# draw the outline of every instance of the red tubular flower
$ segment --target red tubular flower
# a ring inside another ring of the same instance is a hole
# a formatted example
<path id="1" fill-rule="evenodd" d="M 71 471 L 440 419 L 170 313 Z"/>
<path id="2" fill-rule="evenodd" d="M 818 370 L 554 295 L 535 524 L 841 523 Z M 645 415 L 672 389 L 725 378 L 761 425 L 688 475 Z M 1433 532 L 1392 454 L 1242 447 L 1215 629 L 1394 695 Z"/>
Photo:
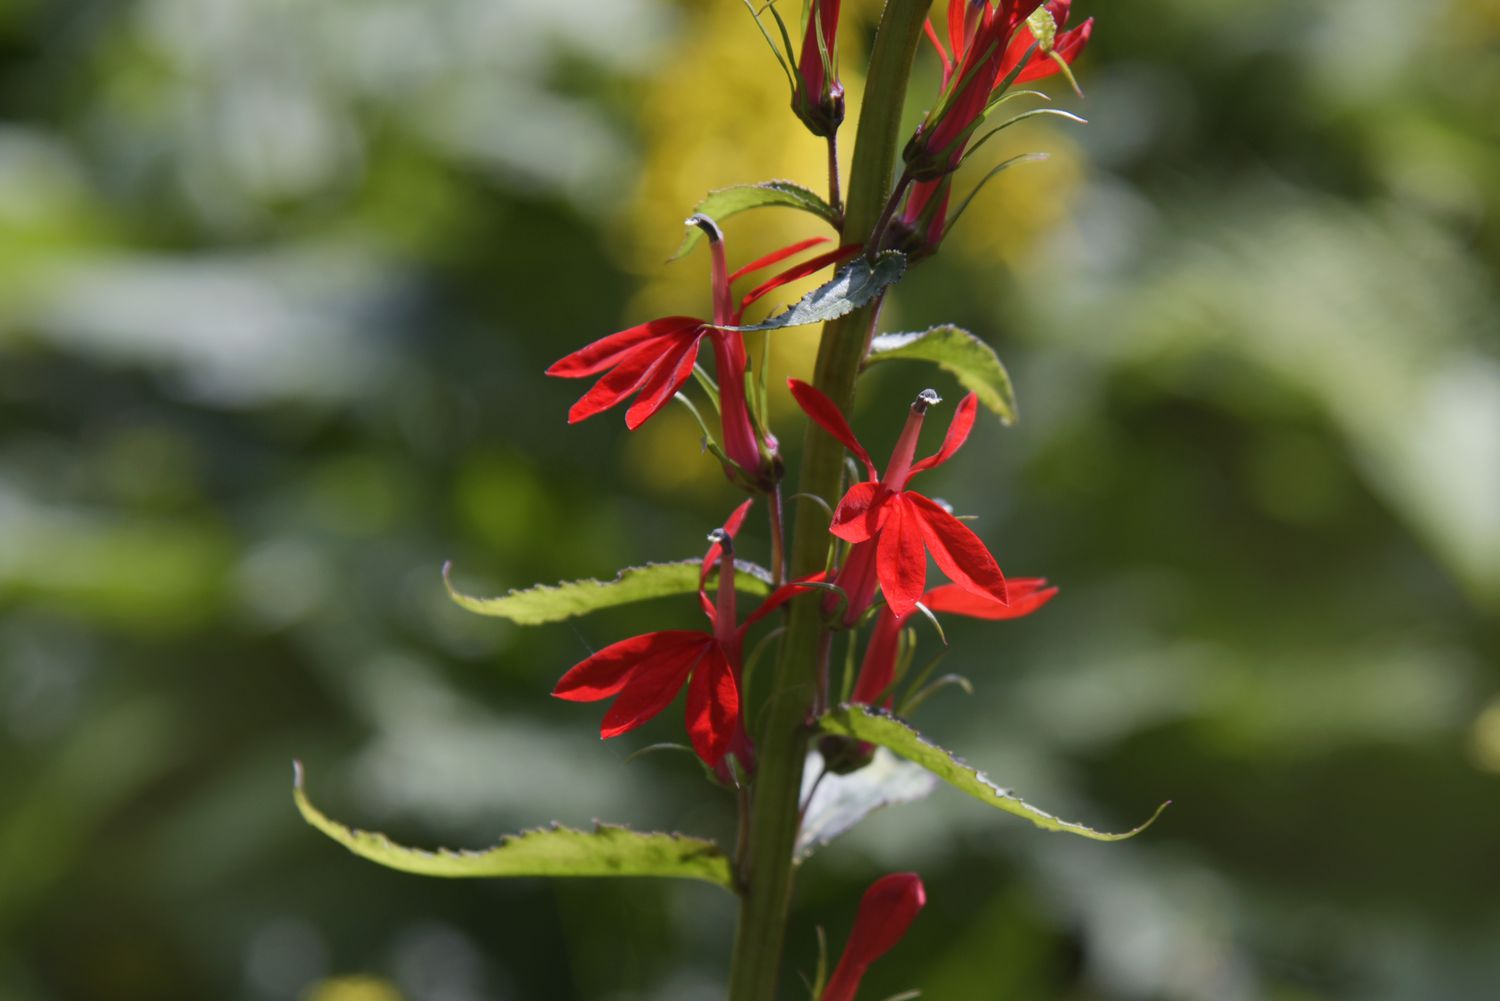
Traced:
<path id="1" fill-rule="evenodd" d="M 820 997 L 820 1001 L 854 1001 L 861 981 L 869 966 L 893 947 L 904 936 L 912 921 L 926 903 L 925 890 L 918 874 L 908 872 L 887 875 L 876 881 L 863 896 L 853 929 L 840 960 Z"/>
<path id="2" fill-rule="evenodd" d="M 975 594 L 955 584 L 942 585 L 924 594 L 920 602 L 934 613 L 948 613 L 993 621 L 1015 619 L 1028 615 L 1040 608 L 1057 594 L 1057 588 L 1048 586 L 1044 578 L 1010 578 L 1007 582 L 1008 603 L 997 602 L 987 594 Z M 873 706 L 880 705 L 890 708 L 892 704 L 892 688 L 900 643 L 900 633 L 911 616 L 898 616 L 887 606 L 879 614 L 865 653 L 851 698 L 855 702 Z"/>
<path id="3" fill-rule="evenodd" d="M 930 116 L 907 147 L 908 174 L 915 179 L 908 190 L 897 222 L 901 235 L 896 244 L 913 257 L 935 252 L 945 233 L 952 172 L 964 158 L 970 135 L 994 98 L 1011 82 L 1027 82 L 1062 72 L 1077 90 L 1069 67 L 1092 35 L 1093 18 L 1070 31 L 1060 31 L 1070 16 L 1071 0 L 1053 0 L 1023 15 L 1030 3 L 1004 3 L 992 9 L 985 0 L 973 3 L 951 0 L 949 14 L 950 56 L 928 19 L 925 31 L 943 63 L 943 91 L 955 90 L 934 118 Z"/>
<path id="4" fill-rule="evenodd" d="M 845 115 L 844 90 L 837 76 L 836 40 L 841 0 L 814 0 L 810 8 L 800 57 L 798 61 L 798 84 L 793 103 L 793 110 L 815 136 L 828 137 L 836 132 Z"/>
<path id="5" fill-rule="evenodd" d="M 860 247 L 842 247 L 799 263 L 754 288 L 735 305 L 731 290 L 733 281 L 829 240 L 815 237 L 783 247 L 729 274 L 721 234 L 712 220 L 700 215 L 688 220 L 708 233 L 712 256 L 713 321 L 687 316 L 667 316 L 609 335 L 559 360 L 547 369 L 547 374 L 572 379 L 604 374 L 569 410 L 569 423 L 576 423 L 613 407 L 635 394 L 636 398 L 625 414 L 627 427 L 634 430 L 665 406 L 692 376 L 702 339 L 708 338 L 714 351 L 719 390 L 723 450 L 736 469 L 729 470 L 731 478 L 755 489 L 767 489 L 776 481 L 775 439 L 758 434 L 745 392 L 747 357 L 741 333 L 719 328 L 740 325 L 746 309 L 771 291 L 854 255 Z"/>
<path id="6" fill-rule="evenodd" d="M 969 134 L 983 116 L 992 98 L 1011 82 L 1028 82 L 1060 72 L 1069 73 L 1068 68 L 1085 46 L 1092 32 L 1093 18 L 1073 30 L 1061 31 L 1070 16 L 1071 0 L 1050 0 L 1044 7 L 1036 0 L 950 0 L 948 20 L 949 49 L 945 49 L 929 19 L 925 30 L 943 65 L 943 99 L 937 111 L 928 117 L 906 150 L 908 169 L 917 180 L 932 180 L 958 167 Z"/>
<path id="7" fill-rule="evenodd" d="M 878 475 L 872 460 L 832 401 L 812 386 L 795 379 L 789 381 L 796 401 L 811 418 L 842 443 L 864 464 L 870 479 L 852 486 L 834 511 L 831 534 L 853 544 L 835 581 L 849 598 L 843 621 L 851 626 L 869 607 L 877 581 L 894 615 L 909 616 L 924 593 L 928 552 L 950 580 L 964 590 L 1002 604 L 1009 603 L 1004 575 L 982 541 L 942 506 L 905 487 L 911 476 L 944 463 L 961 447 L 973 427 L 978 399 L 972 392 L 960 402 L 938 453 L 913 462 L 919 433 L 928 406 L 941 401 L 933 390 L 925 390 L 915 401 L 884 474 Z"/>
<path id="8" fill-rule="evenodd" d="M 905 152 L 909 171 L 919 180 L 933 179 L 958 167 L 965 140 L 988 106 L 992 91 L 1005 78 L 1002 69 L 1009 41 L 1019 25 L 1041 5 L 1039 0 L 950 0 L 948 26 L 951 54 L 944 50 L 929 19 L 925 28 L 944 65 L 943 100 L 935 114 L 930 114 Z"/>
<path id="9" fill-rule="evenodd" d="M 745 772 L 753 771 L 753 751 L 744 727 L 739 694 L 745 636 L 750 626 L 789 600 L 808 582 L 823 579 L 821 574 L 777 588 L 742 624 L 737 624 L 732 541 L 753 501 L 745 501 L 719 530 L 703 561 L 699 596 L 712 631 L 669 630 L 645 634 L 609 645 L 573 667 L 560 680 L 551 694 L 568 701 L 587 702 L 615 699 L 601 725 L 600 736 L 605 739 L 634 730 L 661 712 L 687 683 L 686 720 L 690 742 L 702 760 L 728 778 L 725 756 L 733 752 Z M 716 600 L 710 600 L 703 586 L 716 560 L 720 568 Z"/>

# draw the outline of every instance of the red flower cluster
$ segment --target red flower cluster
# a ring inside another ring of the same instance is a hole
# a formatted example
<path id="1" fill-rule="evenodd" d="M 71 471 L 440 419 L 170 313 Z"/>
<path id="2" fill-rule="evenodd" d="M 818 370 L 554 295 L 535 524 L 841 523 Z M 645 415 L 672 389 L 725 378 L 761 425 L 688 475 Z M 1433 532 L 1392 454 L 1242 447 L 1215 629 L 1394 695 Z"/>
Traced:
<path id="1" fill-rule="evenodd" d="M 1009 84 L 1028 82 L 1066 71 L 1088 42 L 1093 26 L 1092 17 L 1072 30 L 1061 31 L 1069 19 L 1072 0 L 1051 0 L 1043 6 L 1034 0 L 1003 0 L 992 6 L 988 0 L 949 0 L 947 49 L 929 19 L 924 28 L 943 65 L 942 93 L 948 96 L 935 116 L 925 122 L 906 152 L 909 171 L 915 179 L 899 217 L 906 231 L 919 235 L 922 246 L 935 249 L 946 230 L 952 171 L 960 164 L 969 137 L 995 99 Z"/>
<path id="2" fill-rule="evenodd" d="M 843 444 L 865 465 L 869 479 L 850 488 L 835 510 L 830 532 L 852 545 L 835 582 L 847 595 L 844 623 L 853 625 L 871 604 L 877 581 L 894 615 L 909 616 L 924 593 L 928 553 L 949 578 L 962 589 L 1001 604 L 1009 604 L 1006 583 L 998 565 L 981 540 L 945 508 L 905 486 L 913 475 L 946 462 L 966 441 L 975 420 L 977 397 L 970 392 L 959 405 L 938 453 L 914 462 L 918 436 L 928 407 L 940 401 L 933 390 L 925 390 L 914 403 L 884 474 L 880 474 L 834 403 L 811 385 L 794 379 L 789 381 L 794 398 L 810 417 Z"/>
<path id="3" fill-rule="evenodd" d="M 816 237 L 785 246 L 729 274 L 727 268 L 722 236 L 715 222 L 700 215 L 688 220 L 708 234 L 712 255 L 713 321 L 687 316 L 667 316 L 611 334 L 555 362 L 546 374 L 570 379 L 603 375 L 569 410 L 569 423 L 576 423 L 614 407 L 633 395 L 637 397 L 626 413 L 626 427 L 634 430 L 664 407 L 692 376 L 701 342 L 707 337 L 715 354 L 724 453 L 737 469 L 727 470 L 735 481 L 762 491 L 775 483 L 776 440 L 759 428 L 744 391 L 748 363 L 742 333 L 721 328 L 740 326 L 745 309 L 772 291 L 854 255 L 860 247 L 842 247 L 794 265 L 751 290 L 735 305 L 730 288 L 734 281 L 829 240 Z"/>
<path id="4" fill-rule="evenodd" d="M 943 100 L 937 112 L 925 122 L 905 154 L 911 173 L 920 179 L 932 179 L 957 167 L 967 138 L 988 109 L 992 98 L 1011 83 L 1038 79 L 1066 69 L 1084 47 L 1092 31 L 1092 18 L 1072 31 L 1057 32 L 1070 16 L 1071 0 L 1052 0 L 1044 6 L 1037 0 L 950 0 L 948 21 L 949 49 L 945 50 L 929 18 L 925 29 L 943 64 Z M 1024 21 L 1028 31 L 1017 31 Z"/>
<path id="5" fill-rule="evenodd" d="M 806 584 L 822 578 L 821 574 L 779 587 L 742 623 L 737 622 L 732 539 L 742 524 L 752 502 L 747 500 L 734 511 L 721 530 L 717 530 L 701 565 L 699 597 L 712 631 L 667 630 L 645 634 L 611 644 L 573 667 L 559 681 L 551 694 L 568 701 L 587 702 L 615 699 L 601 725 L 600 738 L 611 738 L 638 728 L 665 709 L 687 683 L 686 717 L 689 739 L 700 758 L 728 782 L 727 755 L 734 754 L 745 773 L 754 770 L 753 749 L 744 726 L 740 692 L 744 640 L 749 627 L 793 597 Z M 715 562 L 720 566 L 716 600 L 709 600 L 704 586 Z"/>

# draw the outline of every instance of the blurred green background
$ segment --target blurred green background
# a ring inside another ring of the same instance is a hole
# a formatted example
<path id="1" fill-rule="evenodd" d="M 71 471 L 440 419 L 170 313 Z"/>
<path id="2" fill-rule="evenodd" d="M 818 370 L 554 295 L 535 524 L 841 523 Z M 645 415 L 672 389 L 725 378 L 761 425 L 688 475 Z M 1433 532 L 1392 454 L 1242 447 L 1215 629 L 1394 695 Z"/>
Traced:
<path id="1" fill-rule="evenodd" d="M 527 632 L 460 612 L 444 598 L 437 568 L 452 557 L 466 586 L 489 591 L 695 554 L 737 497 L 676 410 L 628 436 L 615 413 L 569 430 L 563 415 L 581 386 L 542 378 L 545 365 L 590 339 L 654 315 L 706 308 L 704 259 L 664 264 L 691 204 L 708 188 L 779 175 L 819 183 L 821 149 L 787 113 L 780 76 L 737 0 L 9 0 L 0 6 L 0 999 L 390 1000 L 718 998 L 733 924 L 732 901 L 711 888 L 652 882 L 440 882 L 392 873 L 356 859 L 300 823 L 290 803 L 290 760 L 303 759 L 314 796 L 336 816 L 422 844 L 480 846 L 522 826 L 593 819 L 727 836 L 730 804 L 676 754 L 622 762 L 633 748 L 679 737 L 680 716 L 601 745 L 595 707 L 554 703 L 546 691 L 584 653 L 635 631 L 695 622 L 692 602 L 668 602 Z M 803 868 L 788 965 L 810 973 L 820 923 L 841 944 L 859 891 L 880 872 L 916 868 L 928 882 L 930 907 L 866 984 L 871 999 L 920 985 L 929 999 L 1436 1001 L 1500 997 L 1500 294 L 1500 5 L 1493 0 L 1078 3 L 1101 22 L 1080 68 L 1087 128 L 1018 133 L 1005 151 L 1043 147 L 1054 159 L 1005 174 L 886 309 L 887 330 L 958 320 L 996 344 L 1016 379 L 1023 420 L 1010 430 L 986 419 L 963 454 L 926 485 L 969 512 L 1009 573 L 1049 575 L 1063 595 L 1032 620 L 993 626 L 952 623 L 946 665 L 979 685 L 928 705 L 921 727 L 1048 809 L 1116 829 L 1176 801 L 1152 832 L 1119 846 L 1048 836 L 948 792 L 879 814 Z M 862 385 L 856 425 L 881 454 L 913 389 L 942 377 L 895 366 Z M 727 226 L 739 258 L 810 231 L 806 219 L 775 211 Z M 846 80 L 855 95 L 874 5 L 854 2 L 846 17 Z M 774 378 L 805 371 L 814 333 L 776 334 Z M 937 66 L 924 50 L 908 115 L 926 107 Z M 778 398 L 778 427 L 793 450 L 802 426 Z"/>

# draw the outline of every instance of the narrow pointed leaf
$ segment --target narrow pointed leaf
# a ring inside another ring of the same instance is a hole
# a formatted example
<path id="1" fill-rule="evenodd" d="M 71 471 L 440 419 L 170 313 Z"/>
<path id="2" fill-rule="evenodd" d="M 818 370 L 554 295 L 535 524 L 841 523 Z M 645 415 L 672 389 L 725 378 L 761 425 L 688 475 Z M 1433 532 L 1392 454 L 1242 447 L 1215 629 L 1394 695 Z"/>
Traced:
<path id="1" fill-rule="evenodd" d="M 761 331 L 822 322 L 842 316 L 868 303 L 901 278 L 905 268 L 905 256 L 896 251 L 884 251 L 872 262 L 861 255 L 840 268 L 829 282 L 810 292 L 786 311 L 761 323 L 745 326 L 723 328 L 745 331 Z"/>
<path id="2" fill-rule="evenodd" d="M 706 215 L 720 223 L 729 217 L 751 209 L 766 207 L 788 207 L 802 210 L 820 218 L 831 225 L 835 225 L 836 217 L 834 211 L 823 198 L 811 190 L 791 181 L 778 179 L 752 184 L 738 185 L 712 191 L 695 206 L 694 213 Z M 702 230 L 690 225 L 681 245 L 670 260 L 675 260 L 689 253 L 703 236 Z"/>
<path id="3" fill-rule="evenodd" d="M 856 705 L 842 705 L 819 718 L 818 725 L 823 732 L 852 738 L 880 745 L 922 766 L 954 787 L 983 802 L 1028 821 L 1043 830 L 1071 833 L 1091 840 L 1111 842 L 1130 838 L 1149 827 L 1168 804 L 1163 803 L 1146 822 L 1123 834 L 1101 832 L 1075 822 L 1065 821 L 1035 807 L 996 785 L 981 772 L 927 739 L 903 721 L 887 713 Z"/>
<path id="4" fill-rule="evenodd" d="M 584 579 L 511 591 L 497 597 L 476 597 L 457 591 L 450 579 L 451 564 L 444 566 L 444 581 L 451 598 L 462 607 L 479 614 L 507 619 L 520 625 L 534 625 L 560 621 L 602 609 L 660 597 L 695 593 L 700 585 L 700 560 L 694 559 L 667 563 L 652 563 L 624 569 L 612 580 Z M 750 563 L 736 560 L 735 589 L 762 597 L 771 591 L 769 571 Z"/>
<path id="5" fill-rule="evenodd" d="M 881 334 L 873 339 L 865 363 L 866 367 L 880 362 L 904 360 L 919 360 L 932 362 L 951 374 L 967 389 L 975 393 L 981 403 L 1009 426 L 1017 419 L 1017 410 L 1010 377 L 997 355 L 984 341 L 968 331 L 953 325 L 943 325 L 919 332 Z"/>
<path id="6" fill-rule="evenodd" d="M 847 775 L 827 774 L 817 786 L 808 805 L 798 837 L 796 851 L 799 858 L 806 858 L 817 849 L 850 830 L 871 814 L 885 806 L 919 801 L 925 798 L 936 788 L 938 780 L 932 773 L 919 765 L 899 758 L 884 748 L 878 748 L 870 764 Z M 804 769 L 804 801 L 822 763 L 817 752 L 812 752 Z"/>
<path id="7" fill-rule="evenodd" d="M 356 830 L 331 819 L 312 805 L 303 787 L 301 764 L 294 764 L 294 800 L 299 811 L 308 823 L 359 856 L 395 870 L 422 875 L 451 878 L 619 876 L 647 876 L 698 879 L 732 889 L 730 862 L 714 842 L 678 834 L 638 832 L 614 825 L 597 825 L 593 831 L 581 831 L 556 825 L 504 837 L 495 847 L 479 851 L 440 849 L 431 851 L 398 845 L 381 833 Z"/>

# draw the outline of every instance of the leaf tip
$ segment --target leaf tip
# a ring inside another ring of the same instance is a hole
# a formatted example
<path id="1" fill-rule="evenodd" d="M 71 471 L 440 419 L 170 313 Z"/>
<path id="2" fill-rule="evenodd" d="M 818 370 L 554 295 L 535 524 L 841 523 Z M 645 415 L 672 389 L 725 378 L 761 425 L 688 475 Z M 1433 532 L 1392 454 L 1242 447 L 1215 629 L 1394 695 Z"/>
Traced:
<path id="1" fill-rule="evenodd" d="M 304 784 L 304 767 L 299 759 L 292 759 L 293 785 L 294 792 L 302 792 Z"/>
<path id="2" fill-rule="evenodd" d="M 1121 839 L 1127 838 L 1131 838 L 1143 832 L 1154 825 L 1167 808 L 1172 805 L 1173 801 L 1169 799 L 1161 803 L 1147 820 L 1136 827 L 1121 837 Z"/>
<path id="3" fill-rule="evenodd" d="M 453 563 L 453 559 L 446 559 L 442 564 L 440 572 L 445 589 L 451 597 L 457 598 L 458 594 L 452 581 Z"/>

